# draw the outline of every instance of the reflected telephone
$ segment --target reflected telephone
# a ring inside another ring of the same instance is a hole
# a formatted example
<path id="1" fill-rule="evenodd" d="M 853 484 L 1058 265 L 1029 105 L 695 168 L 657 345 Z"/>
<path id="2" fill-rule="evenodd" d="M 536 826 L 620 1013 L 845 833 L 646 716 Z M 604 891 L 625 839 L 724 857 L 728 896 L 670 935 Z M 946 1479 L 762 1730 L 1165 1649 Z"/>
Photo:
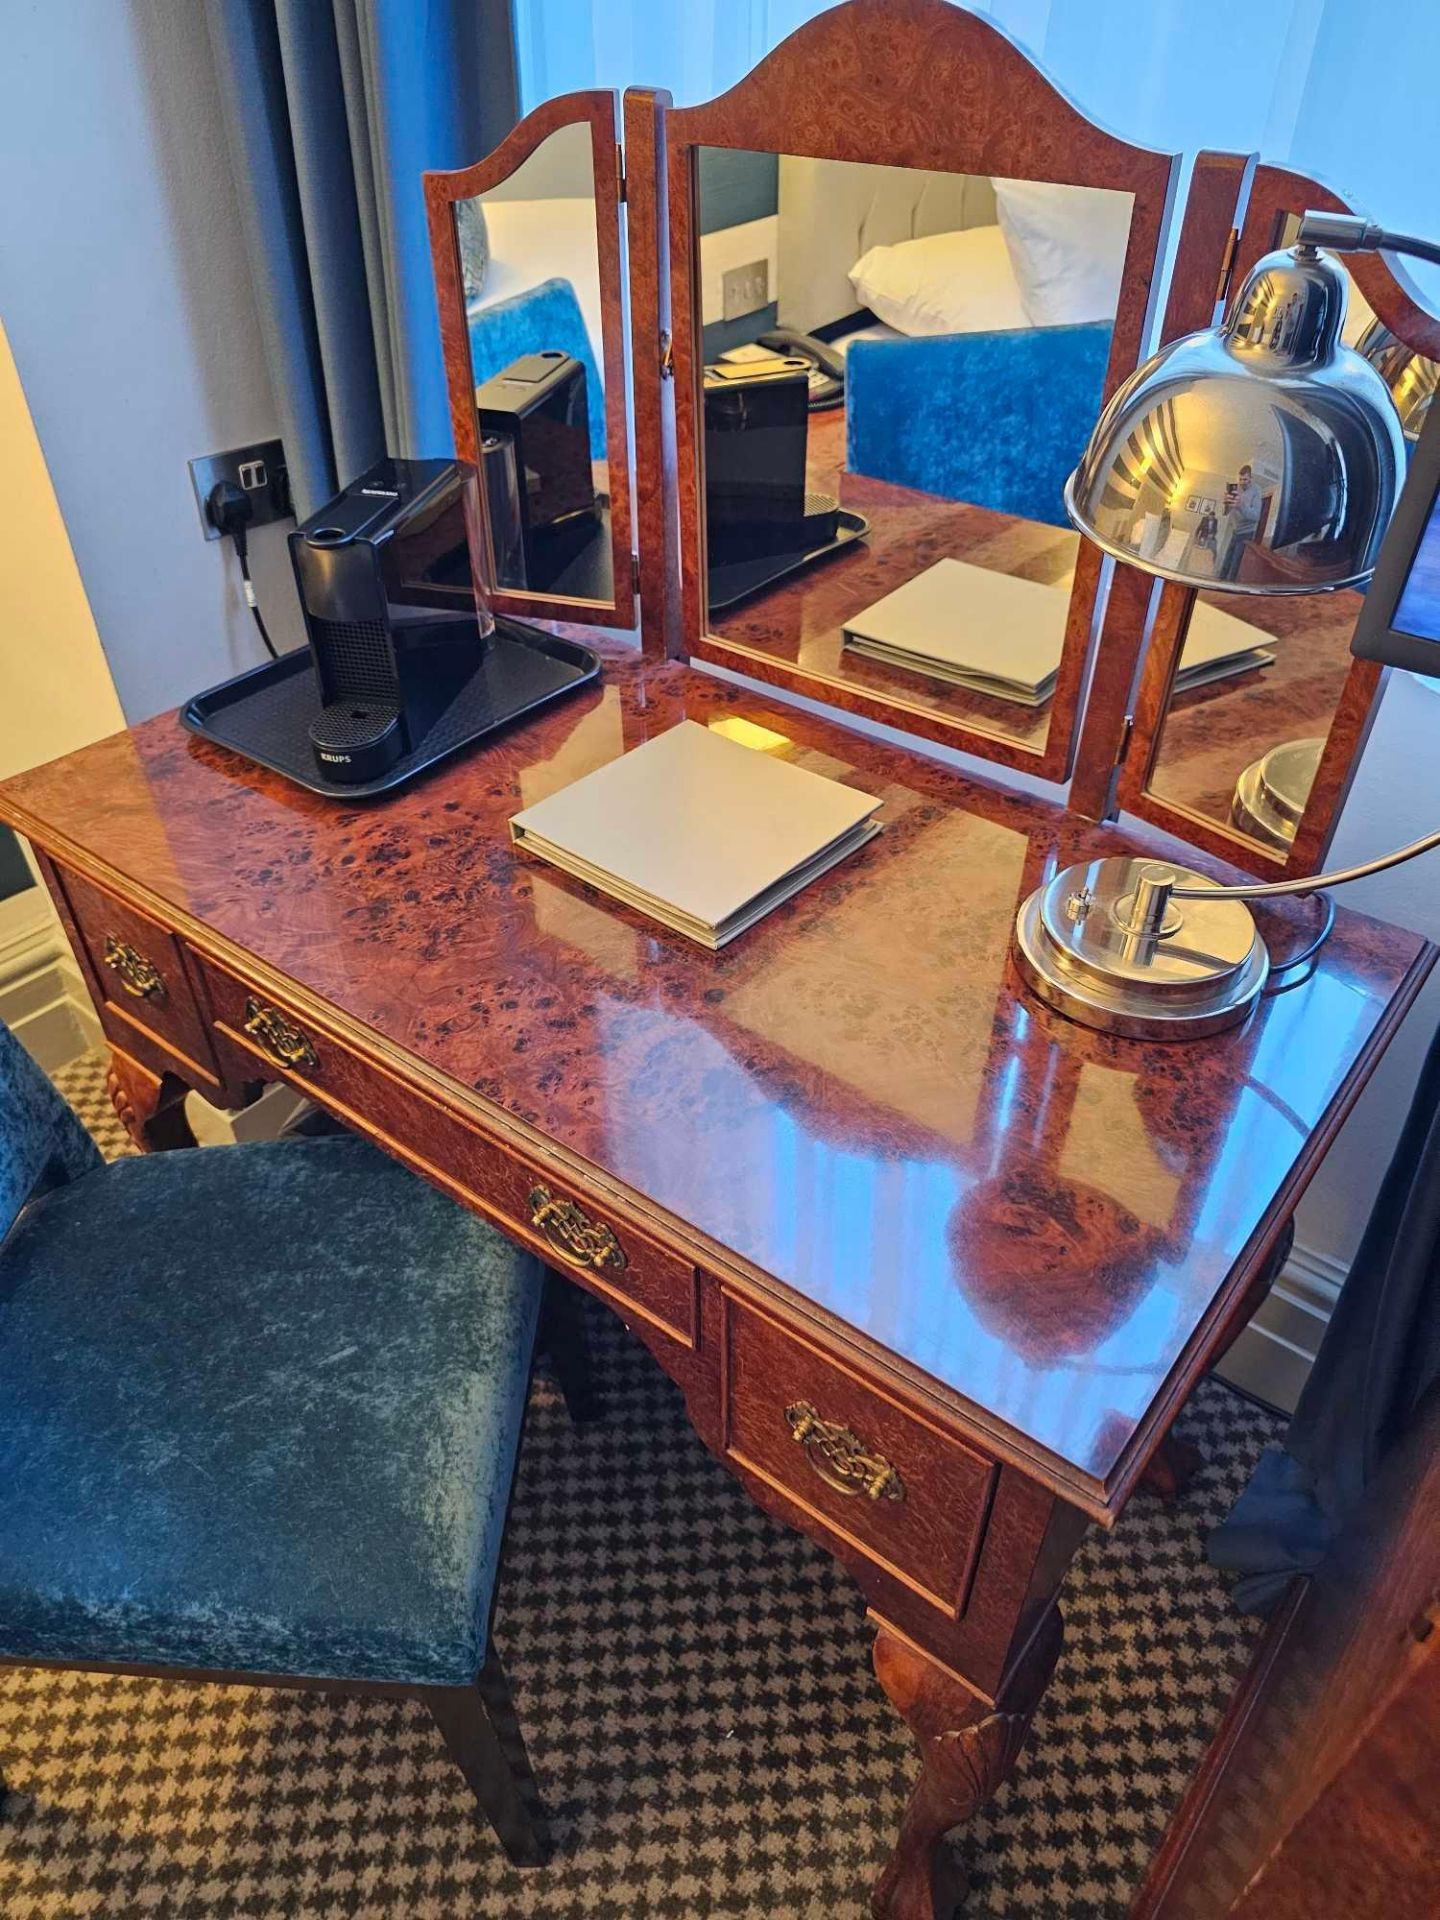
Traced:
<path id="1" fill-rule="evenodd" d="M 762 335 L 754 342 L 722 352 L 713 371 L 722 376 L 740 379 L 780 376 L 801 367 L 807 375 L 807 408 L 811 412 L 829 409 L 843 404 L 845 388 L 845 365 L 843 357 L 824 341 L 791 329 L 777 328 Z"/>
<path id="2" fill-rule="evenodd" d="M 813 336 L 786 328 L 779 328 L 760 335 L 757 345 L 808 362 L 808 411 L 821 411 L 843 404 L 845 388 L 845 364 L 843 356 L 827 343 Z"/>

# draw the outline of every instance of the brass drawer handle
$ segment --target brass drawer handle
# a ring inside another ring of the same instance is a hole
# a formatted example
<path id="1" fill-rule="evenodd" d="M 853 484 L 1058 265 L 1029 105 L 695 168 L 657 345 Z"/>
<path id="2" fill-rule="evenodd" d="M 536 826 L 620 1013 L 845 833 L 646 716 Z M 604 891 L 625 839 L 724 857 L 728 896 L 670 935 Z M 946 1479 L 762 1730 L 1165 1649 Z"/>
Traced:
<path id="1" fill-rule="evenodd" d="M 872 1502 L 884 1499 L 903 1501 L 906 1492 L 900 1476 L 884 1456 L 869 1449 L 849 1427 L 822 1420 L 812 1403 L 798 1400 L 785 1408 L 785 1418 L 796 1441 L 804 1446 L 808 1461 L 820 1477 L 841 1494 L 853 1496 L 865 1493 Z"/>
<path id="2" fill-rule="evenodd" d="M 309 1038 L 274 1008 L 266 1005 L 252 995 L 245 1000 L 243 1030 L 258 1041 L 263 1049 L 280 1066 L 292 1069 L 303 1068 L 313 1071 L 319 1067 L 319 1058 Z"/>
<path id="3" fill-rule="evenodd" d="M 135 948 L 112 934 L 105 935 L 103 964 L 118 976 L 123 989 L 134 997 L 161 1003 L 167 998 L 163 977 L 153 963 Z"/>
<path id="4" fill-rule="evenodd" d="M 537 1185 L 530 1193 L 531 1223 L 566 1261 L 575 1266 L 595 1270 L 624 1271 L 628 1264 L 627 1257 L 613 1230 L 602 1222 L 594 1221 L 573 1201 L 556 1199 L 547 1187 Z"/>

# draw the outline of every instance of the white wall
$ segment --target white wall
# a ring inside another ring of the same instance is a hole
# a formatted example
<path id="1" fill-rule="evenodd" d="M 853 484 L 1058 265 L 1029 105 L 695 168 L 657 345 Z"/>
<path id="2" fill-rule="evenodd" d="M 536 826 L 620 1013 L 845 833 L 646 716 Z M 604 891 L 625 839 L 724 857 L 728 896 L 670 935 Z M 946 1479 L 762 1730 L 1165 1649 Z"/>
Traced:
<path id="1" fill-rule="evenodd" d="M 232 549 L 202 539 L 186 459 L 276 433 L 276 422 L 236 212 L 202 6 L 195 0 L 8 0 L 0 73 L 0 308 L 125 717 L 140 720 L 264 656 L 239 592 Z M 282 524 L 257 531 L 251 546 L 257 584 L 277 645 L 301 638 Z"/>
<path id="2" fill-rule="evenodd" d="M 1427 1046 L 1440 1018 L 1440 977 L 1433 975 L 1319 1171 L 1297 1219 L 1297 1240 L 1324 1258 L 1348 1265 L 1396 1142 Z M 1342 866 L 1370 858 L 1416 839 L 1440 824 L 1440 683 L 1392 672 L 1328 862 Z M 1440 940 L 1440 853 L 1434 853 L 1336 892 L 1336 901 Z"/>

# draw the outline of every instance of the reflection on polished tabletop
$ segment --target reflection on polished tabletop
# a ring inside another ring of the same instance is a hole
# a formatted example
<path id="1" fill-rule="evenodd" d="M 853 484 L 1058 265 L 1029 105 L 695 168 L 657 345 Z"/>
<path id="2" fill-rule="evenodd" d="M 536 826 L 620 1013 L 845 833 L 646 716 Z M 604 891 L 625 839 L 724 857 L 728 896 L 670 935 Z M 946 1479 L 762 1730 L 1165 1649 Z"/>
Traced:
<path id="1" fill-rule="evenodd" d="M 1008 955 L 1011 924 L 1022 897 L 1063 863 L 1156 842 L 1079 822 L 1055 807 L 782 707 L 702 674 L 606 645 L 604 681 L 383 804 L 349 806 L 311 796 L 187 734 L 167 715 L 8 784 L 4 811 L 56 855 L 112 867 L 159 904 L 167 921 L 251 955 L 668 1215 L 676 1236 L 713 1269 L 758 1269 L 793 1291 L 797 1304 L 940 1400 L 953 1399 L 1011 1456 L 1035 1460 L 1092 1513 L 1119 1505 L 1139 1441 L 1172 1373 L 1232 1301 L 1225 1284 L 1247 1249 L 1290 1209 L 1360 1059 L 1384 1042 L 1432 958 L 1422 940 L 1343 909 L 1311 979 L 1263 1004 L 1243 1030 L 1185 1046 L 1115 1040 L 1070 1024 L 1024 998 Z M 509 844 L 509 816 L 688 716 L 881 797 L 884 831 L 875 841 L 723 953 L 703 951 L 525 857 Z M 1300 902 L 1265 921 L 1279 953 L 1307 937 L 1310 907 Z"/>
<path id="2" fill-rule="evenodd" d="M 866 517 L 870 530 L 864 539 L 773 588 L 715 616 L 710 630 L 736 646 L 861 690 L 882 694 L 927 712 L 965 721 L 1039 751 L 1048 733 L 1052 703 L 1030 707 L 949 684 L 931 676 L 876 661 L 844 647 L 844 622 L 941 558 L 951 558 L 1055 587 L 1069 586 L 1080 540 L 1071 530 L 852 473 L 845 467 L 845 417 L 839 411 L 809 416 L 807 485 L 813 493 L 835 495 L 842 506 Z"/>

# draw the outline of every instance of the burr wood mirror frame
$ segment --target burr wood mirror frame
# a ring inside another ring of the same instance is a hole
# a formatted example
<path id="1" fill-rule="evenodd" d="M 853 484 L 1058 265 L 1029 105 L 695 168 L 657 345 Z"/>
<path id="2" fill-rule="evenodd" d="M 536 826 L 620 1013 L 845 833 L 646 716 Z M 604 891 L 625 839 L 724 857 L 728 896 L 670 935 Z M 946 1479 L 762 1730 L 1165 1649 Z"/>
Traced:
<path id="1" fill-rule="evenodd" d="M 1179 157 L 1131 145 L 1093 125 L 998 29 L 947 0 L 851 0 L 797 30 L 726 94 L 699 106 L 672 111 L 653 95 L 636 108 L 657 122 L 650 207 L 655 239 L 642 260 L 635 242 L 642 174 L 631 159 L 632 271 L 636 277 L 636 421 L 664 419 L 657 388 L 672 371 L 681 618 L 667 648 L 1041 777 L 1062 780 L 1070 771 L 1080 700 L 1094 641 L 1102 575 L 1102 556 L 1089 542 L 1079 542 L 1060 670 L 1043 739 L 1037 744 L 979 716 L 999 702 L 973 701 L 954 713 L 872 684 L 823 672 L 714 632 L 707 618 L 701 419 L 703 362 L 697 265 L 698 154 L 716 148 L 1110 189 L 1131 195 L 1131 221 L 1102 396 L 1108 396 L 1143 355 L 1156 270 L 1172 206 Z M 662 271 L 668 250 L 670 317 L 662 293 L 642 312 L 639 280 L 649 262 Z M 651 338 L 670 335 L 669 353 L 645 352 L 641 327 Z"/>
<path id="2" fill-rule="evenodd" d="M 1196 599 L 1196 589 L 1133 576 L 1158 591 L 1154 622 L 1127 720 L 1097 669 L 1077 762 L 1072 802 L 1095 818 L 1115 805 L 1223 858 L 1272 877 L 1296 877 L 1320 870 L 1377 707 L 1387 669 L 1347 655 L 1359 594 L 1304 596 L 1281 603 L 1301 617 L 1329 614 L 1326 646 L 1347 649 L 1338 692 L 1321 723 L 1324 740 L 1315 777 L 1288 849 L 1272 846 L 1187 797 L 1183 780 L 1157 781 L 1166 723 L 1174 714 L 1173 682 Z M 1209 324 L 1259 256 L 1288 242 L 1295 222 L 1306 209 L 1337 212 L 1354 210 L 1332 190 L 1298 173 L 1264 165 L 1254 168 L 1252 186 L 1245 156 L 1206 154 L 1197 162 L 1164 332 L 1166 339 Z M 1372 252 L 1345 256 L 1345 266 L 1379 320 L 1413 351 L 1440 360 L 1440 319 L 1428 311 L 1402 266 Z M 1238 748 L 1238 758 L 1286 739 L 1283 729 Z M 1104 666 L 1116 682 L 1126 662 L 1123 646 Z M 1291 731 L 1315 734 L 1317 724 L 1301 720 Z M 1239 601 L 1232 610 L 1242 616 L 1254 602 Z M 1217 728 L 1219 709 L 1211 707 L 1209 725 Z M 1224 212 L 1227 191 L 1235 213 Z"/>
<path id="3" fill-rule="evenodd" d="M 481 467 L 473 367 L 456 212 L 457 204 L 490 193 L 508 181 L 551 136 L 570 126 L 589 127 L 599 283 L 601 340 L 598 361 L 603 377 L 612 590 L 608 600 L 496 588 L 494 540 L 486 486 L 480 485 L 476 591 L 494 612 L 627 629 L 635 625 L 638 561 L 633 551 L 620 210 L 622 174 L 617 94 L 604 89 L 558 95 L 525 116 L 493 152 L 464 170 L 424 173 L 423 182 L 456 455 Z"/>

